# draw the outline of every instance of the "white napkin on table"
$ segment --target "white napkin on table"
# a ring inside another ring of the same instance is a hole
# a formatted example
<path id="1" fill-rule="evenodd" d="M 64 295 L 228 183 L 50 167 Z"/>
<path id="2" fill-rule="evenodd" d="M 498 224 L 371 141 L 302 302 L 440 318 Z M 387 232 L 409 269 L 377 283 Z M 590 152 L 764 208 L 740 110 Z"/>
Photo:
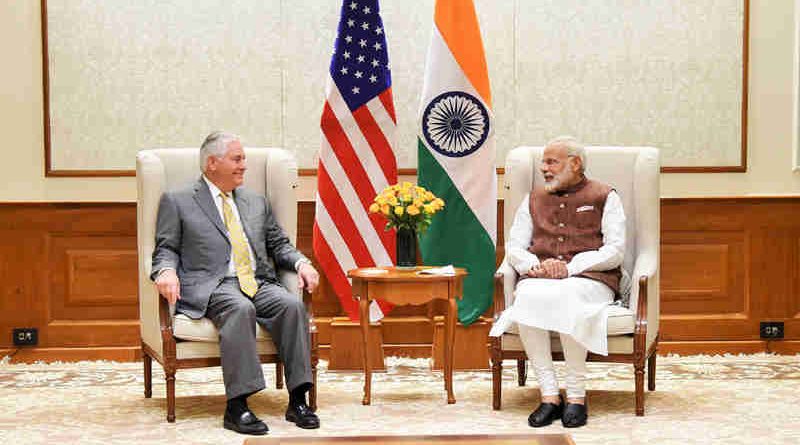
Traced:
<path id="1" fill-rule="evenodd" d="M 417 272 L 417 274 L 442 275 L 443 276 L 451 276 L 455 275 L 455 270 L 452 264 L 447 266 L 432 268 L 424 269 Z"/>

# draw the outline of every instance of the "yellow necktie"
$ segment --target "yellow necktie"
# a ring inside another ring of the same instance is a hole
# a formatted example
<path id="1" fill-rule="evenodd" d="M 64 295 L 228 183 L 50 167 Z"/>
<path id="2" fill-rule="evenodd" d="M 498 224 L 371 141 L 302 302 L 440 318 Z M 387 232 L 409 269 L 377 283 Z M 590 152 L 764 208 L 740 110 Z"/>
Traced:
<path id="1" fill-rule="evenodd" d="M 223 212 L 226 226 L 228 230 L 232 248 L 232 254 L 237 276 L 241 290 L 247 295 L 252 298 L 255 294 L 258 288 L 254 275 L 246 237 L 242 227 L 235 215 L 226 195 L 221 192 Z"/>

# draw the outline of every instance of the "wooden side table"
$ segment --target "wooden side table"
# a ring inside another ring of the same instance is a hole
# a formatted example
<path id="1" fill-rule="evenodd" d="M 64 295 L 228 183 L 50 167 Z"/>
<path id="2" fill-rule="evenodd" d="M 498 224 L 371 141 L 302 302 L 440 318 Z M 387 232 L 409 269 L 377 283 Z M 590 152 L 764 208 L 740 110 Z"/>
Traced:
<path id="1" fill-rule="evenodd" d="M 421 305 L 436 299 L 442 299 L 448 302 L 445 326 L 445 353 L 444 376 L 448 404 L 455 403 L 452 384 L 454 335 L 457 316 L 456 298 L 463 298 L 463 278 L 468 275 L 464 268 L 455 268 L 455 275 L 450 276 L 418 274 L 419 271 L 428 267 L 421 266 L 411 270 L 403 270 L 392 267 L 374 268 L 361 268 L 348 271 L 348 277 L 352 279 L 352 290 L 353 298 L 359 300 L 360 322 L 363 343 L 365 379 L 363 405 L 369 405 L 371 401 L 371 374 L 368 343 L 369 331 L 369 305 L 372 300 L 381 299 L 396 305 Z"/>

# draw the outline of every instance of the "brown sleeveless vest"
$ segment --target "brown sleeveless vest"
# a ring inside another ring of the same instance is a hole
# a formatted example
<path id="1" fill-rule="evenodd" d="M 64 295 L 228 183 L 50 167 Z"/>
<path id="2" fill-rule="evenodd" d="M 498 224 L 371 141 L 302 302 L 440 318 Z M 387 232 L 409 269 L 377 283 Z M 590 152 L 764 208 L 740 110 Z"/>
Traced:
<path id="1" fill-rule="evenodd" d="M 537 187 L 530 193 L 529 208 L 533 223 L 533 238 L 528 250 L 538 257 L 541 262 L 550 257 L 568 262 L 577 254 L 586 251 L 599 249 L 603 244 L 601 224 L 606 198 L 613 189 L 609 186 L 583 177 L 582 181 L 568 189 L 549 194 L 543 187 Z M 609 271 L 595 272 L 587 271 L 576 275 L 605 283 L 618 295 L 621 271 L 618 267 Z"/>

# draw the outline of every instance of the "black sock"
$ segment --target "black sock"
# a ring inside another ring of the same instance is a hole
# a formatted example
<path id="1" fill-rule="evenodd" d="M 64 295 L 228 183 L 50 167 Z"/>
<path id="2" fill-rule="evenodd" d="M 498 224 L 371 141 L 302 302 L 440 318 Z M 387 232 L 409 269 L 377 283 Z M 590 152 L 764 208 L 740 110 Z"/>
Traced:
<path id="1" fill-rule="evenodd" d="M 249 409 L 246 399 L 247 399 L 248 395 L 243 395 L 227 400 L 227 408 L 231 413 L 232 415 L 237 416 Z"/>
<path id="2" fill-rule="evenodd" d="M 289 392 L 289 402 L 291 406 L 297 406 L 302 404 L 306 404 L 306 394 L 311 386 L 310 382 L 305 384 L 302 384 L 297 387 Z"/>

